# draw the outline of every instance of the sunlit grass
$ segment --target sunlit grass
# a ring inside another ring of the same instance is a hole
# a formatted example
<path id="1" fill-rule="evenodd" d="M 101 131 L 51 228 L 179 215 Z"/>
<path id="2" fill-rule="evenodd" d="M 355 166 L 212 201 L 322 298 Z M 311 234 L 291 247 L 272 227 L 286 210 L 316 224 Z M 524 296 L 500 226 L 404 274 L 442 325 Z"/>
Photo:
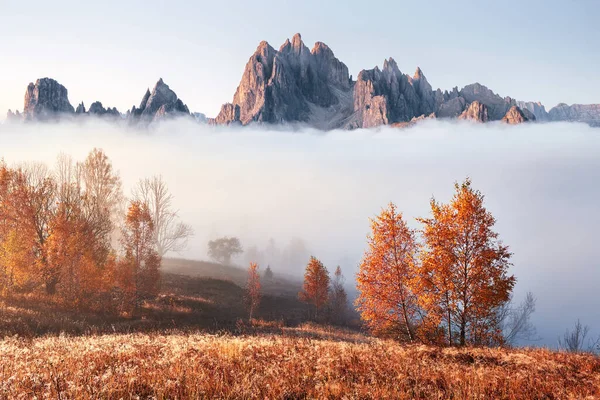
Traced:
<path id="1" fill-rule="evenodd" d="M 305 325 L 295 329 L 285 327 L 285 334 L 261 334 L 245 336 L 172 333 L 168 334 L 124 334 L 72 337 L 65 336 L 28 339 L 8 338 L 0 341 L 0 398 L 138 398 L 177 399 L 200 398 L 412 398 L 435 399 L 440 398 L 583 399 L 600 397 L 600 359 L 591 355 L 574 355 L 542 349 L 471 349 L 439 348 L 417 345 L 404 346 L 391 341 L 369 338 L 354 333 L 354 337 L 345 337 L 350 333 L 329 328 Z"/>

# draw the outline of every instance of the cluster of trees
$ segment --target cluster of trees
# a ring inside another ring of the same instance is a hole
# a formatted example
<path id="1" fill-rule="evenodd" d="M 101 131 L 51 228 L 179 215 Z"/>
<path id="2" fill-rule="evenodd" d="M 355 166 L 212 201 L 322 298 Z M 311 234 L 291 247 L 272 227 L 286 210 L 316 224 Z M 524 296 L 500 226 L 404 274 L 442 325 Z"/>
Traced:
<path id="1" fill-rule="evenodd" d="M 311 305 L 312 311 L 311 318 L 315 320 L 325 320 L 332 323 L 341 324 L 347 322 L 348 312 L 348 298 L 344 286 L 344 278 L 340 266 L 336 268 L 333 279 L 330 278 L 327 268 L 316 257 L 311 257 L 306 267 L 303 286 L 298 296 L 301 301 Z M 254 262 L 250 262 L 248 269 L 247 281 L 245 291 L 245 300 L 249 315 L 249 319 L 253 318 L 260 304 L 262 294 L 261 277 L 258 264 Z M 262 278 L 268 281 L 273 279 L 272 269 L 268 265 Z"/>
<path id="2" fill-rule="evenodd" d="M 122 192 L 120 177 L 102 150 L 94 149 L 83 162 L 75 162 L 68 156 L 59 156 L 55 169 L 51 170 L 42 164 L 29 164 L 11 167 L 0 161 L 0 290 L 5 294 L 43 291 L 74 307 L 133 312 L 145 297 L 155 295 L 159 287 L 159 270 L 162 256 L 168 251 L 180 248 L 192 232 L 190 228 L 177 222 L 177 213 L 171 210 L 171 197 L 160 177 L 141 181 L 132 199 L 128 202 Z"/>
<path id="3" fill-rule="evenodd" d="M 516 278 L 508 273 L 511 255 L 494 230 L 495 219 L 484 206 L 484 196 L 472 187 L 468 179 L 461 184 L 456 184 L 454 197 L 446 205 L 431 199 L 431 217 L 418 219 L 422 226 L 420 230 L 410 229 L 392 202 L 371 223 L 371 233 L 368 239 L 368 247 L 361 263 L 357 277 L 358 297 L 356 301 L 357 308 L 368 327 L 374 332 L 392 334 L 402 340 L 454 345 L 477 344 L 481 345 L 498 344 L 517 339 L 521 335 L 533 332 L 528 318 L 535 306 L 535 300 L 530 295 L 520 307 L 512 307 L 510 300 Z"/>
<path id="4" fill-rule="evenodd" d="M 316 258 L 311 256 L 305 271 L 303 287 L 298 296 L 300 300 L 311 305 L 314 312 L 313 316 L 315 320 L 322 319 L 327 319 L 332 322 L 339 323 L 345 323 L 348 312 L 348 300 L 346 292 L 344 288 L 344 278 L 340 266 L 336 268 L 333 279 L 331 279 L 328 271 L 321 261 Z M 325 309 L 325 315 L 319 314 Z"/>

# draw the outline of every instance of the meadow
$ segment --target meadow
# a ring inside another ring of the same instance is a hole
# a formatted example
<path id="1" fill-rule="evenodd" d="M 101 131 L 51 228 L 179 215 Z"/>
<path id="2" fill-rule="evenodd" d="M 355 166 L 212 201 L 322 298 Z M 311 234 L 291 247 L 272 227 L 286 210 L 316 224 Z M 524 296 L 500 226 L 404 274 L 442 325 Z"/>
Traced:
<path id="1" fill-rule="evenodd" d="M 0 399 L 34 398 L 71 399 L 191 399 L 208 398 L 231 399 L 268 398 L 279 399 L 319 398 L 472 399 L 591 399 L 600 397 L 600 358 L 591 355 L 559 353 L 543 349 L 458 348 L 441 348 L 418 345 L 402 345 L 393 341 L 370 338 L 353 332 L 310 325 L 304 325 L 291 329 L 283 327 L 268 333 L 208 334 L 179 332 L 116 334 L 73 337 L 66 335 L 27 339 L 14 337 L 1 340 Z"/>
<path id="2" fill-rule="evenodd" d="M 399 343 L 393 340 L 372 337 L 355 326 L 337 327 L 304 322 L 306 307 L 291 295 L 297 288 L 298 282 L 279 279 L 267 285 L 257 320 L 248 321 L 243 303 L 243 270 L 220 267 L 218 279 L 214 277 L 216 265 L 182 260 L 165 260 L 162 289 L 157 300 L 144 305 L 143 314 L 135 318 L 75 312 L 41 297 L 25 296 L 0 301 L 0 399 L 252 399 L 256 398 L 285 399 L 317 398 L 376 399 L 386 398 L 403 399 L 590 399 L 600 398 L 600 358 L 590 354 L 573 354 L 538 348 L 448 348 Z"/>

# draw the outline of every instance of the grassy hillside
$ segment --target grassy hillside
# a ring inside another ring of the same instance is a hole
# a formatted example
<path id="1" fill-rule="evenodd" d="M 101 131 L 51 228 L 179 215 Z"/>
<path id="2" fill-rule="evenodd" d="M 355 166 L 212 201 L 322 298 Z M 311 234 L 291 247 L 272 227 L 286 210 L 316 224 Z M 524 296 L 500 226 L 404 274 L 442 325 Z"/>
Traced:
<path id="1" fill-rule="evenodd" d="M 544 349 L 445 349 L 422 346 L 405 346 L 392 342 L 369 338 L 352 332 L 330 330 L 309 325 L 295 328 L 281 328 L 277 333 L 234 336 L 178 333 L 172 331 L 169 335 L 151 334 L 122 334 L 80 337 L 48 337 L 29 340 L 10 338 L 0 341 L 0 354 L 3 366 L 0 370 L 0 399 L 25 397 L 74 399 L 117 398 L 193 399 L 202 398 L 269 398 L 294 399 L 298 398 L 493 399 L 589 399 L 600 397 L 600 359 L 591 355 L 576 355 L 552 352 Z"/>
<path id="2" fill-rule="evenodd" d="M 247 270 L 237 266 L 226 266 L 212 262 L 172 258 L 165 258 L 162 263 L 162 267 L 163 272 L 194 277 L 205 278 L 209 278 L 230 281 L 243 288 L 247 278 Z M 274 271 L 274 276 L 273 280 L 269 281 L 263 279 L 261 282 L 264 293 L 274 295 L 296 297 L 301 287 L 302 283 L 300 279 L 295 279 L 286 274 L 283 274 L 278 271 Z M 261 270 L 261 275 L 265 270 Z"/>
<path id="3" fill-rule="evenodd" d="M 247 313 L 244 301 L 244 286 L 246 278 L 246 271 L 235 267 L 225 267 L 212 263 L 182 260 L 165 260 L 161 283 L 161 293 L 156 300 L 144 302 L 140 315 L 133 318 L 129 317 L 91 313 L 81 310 L 75 310 L 62 304 L 54 298 L 42 294 L 30 295 L 14 295 L 9 298 L 0 298 L 0 337 L 15 334 L 31 337 L 47 334 L 58 334 L 62 332 L 74 335 L 109 333 L 149 332 L 167 329 L 203 330 L 212 332 L 235 329 L 239 319 L 247 319 Z M 300 283 L 284 280 L 276 277 L 272 281 L 263 283 L 264 294 L 256 316 L 262 319 L 272 321 L 291 326 L 296 325 L 305 320 L 308 314 L 308 307 L 297 299 Z"/>

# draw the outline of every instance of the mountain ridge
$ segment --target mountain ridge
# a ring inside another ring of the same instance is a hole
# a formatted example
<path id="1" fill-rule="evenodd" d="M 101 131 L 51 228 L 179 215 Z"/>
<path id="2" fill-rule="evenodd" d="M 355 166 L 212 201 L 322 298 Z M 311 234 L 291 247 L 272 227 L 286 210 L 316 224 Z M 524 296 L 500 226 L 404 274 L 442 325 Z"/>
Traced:
<path id="1" fill-rule="evenodd" d="M 548 111 L 541 102 L 519 101 L 508 96 L 503 97 L 478 82 L 449 90 L 433 89 L 419 66 L 412 76 L 402 72 L 392 57 L 384 60 L 383 65 L 361 70 L 354 81 L 343 61 L 337 58 L 329 46 L 318 40 L 310 50 L 299 33 L 282 43 L 278 51 L 266 41 L 261 41 L 248 60 L 232 101 L 223 105 L 215 118 L 195 118 L 201 113 L 191 113 L 187 106 L 160 77 L 152 90 L 147 89 L 139 105 L 123 113 L 114 108 L 105 108 L 100 101 L 94 102 L 87 111 L 82 101 L 75 109 L 69 102 L 67 89 L 52 78 L 42 78 L 29 84 L 26 90 L 23 113 L 8 111 L 7 121 L 46 121 L 68 116 L 93 115 L 99 117 L 125 120 L 132 125 L 147 126 L 165 119 L 184 116 L 199 122 L 207 122 L 214 125 L 285 124 L 301 124 L 322 130 L 370 128 L 383 125 L 408 126 L 429 118 L 474 120 L 480 122 L 500 121 L 509 123 L 567 121 L 587 123 L 592 126 L 600 126 L 600 104 L 560 104 Z"/>

